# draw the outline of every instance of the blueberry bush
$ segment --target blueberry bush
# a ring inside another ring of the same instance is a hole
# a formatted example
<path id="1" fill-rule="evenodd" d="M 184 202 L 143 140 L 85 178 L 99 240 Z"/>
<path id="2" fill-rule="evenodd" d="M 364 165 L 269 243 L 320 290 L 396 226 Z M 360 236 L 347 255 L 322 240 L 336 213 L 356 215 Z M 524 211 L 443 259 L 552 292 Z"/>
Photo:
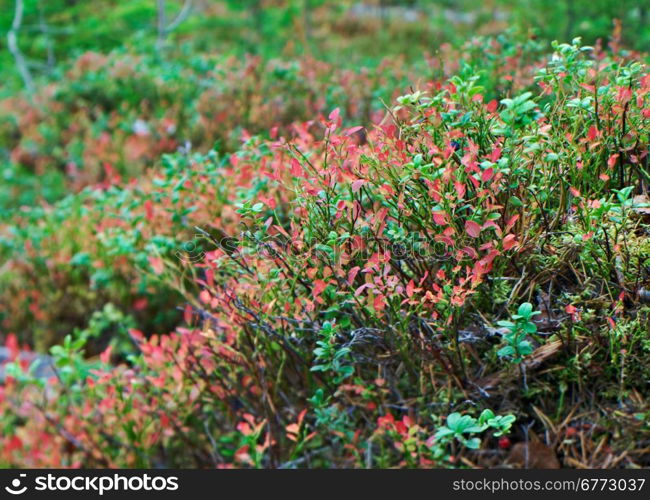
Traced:
<path id="1" fill-rule="evenodd" d="M 191 48 L 151 47 L 145 54 L 128 47 L 89 47 L 65 64 L 65 78 L 44 77 L 36 94 L 18 90 L 0 99 L 0 132 L 5 183 L 0 194 L 0 340 L 0 467 L 395 468 L 575 467 L 581 469 L 650 466 L 647 381 L 650 377 L 650 168 L 648 164 L 650 78 L 645 54 L 631 50 L 618 23 L 610 37 L 589 45 L 579 37 L 561 43 L 529 33 L 501 31 L 451 41 L 417 57 L 395 53 L 353 69 L 328 58 L 301 53 L 288 41 L 284 54 L 214 55 L 199 35 Z M 343 17 L 322 5 L 314 7 L 310 48 L 328 25 L 326 48 L 334 36 L 364 52 L 364 36 L 358 6 Z M 259 13 L 268 31 L 280 6 Z M 395 1 L 395 10 L 406 24 L 412 8 Z M 406 33 L 411 28 L 378 20 L 381 28 Z M 282 22 L 298 23 L 295 11 Z"/>

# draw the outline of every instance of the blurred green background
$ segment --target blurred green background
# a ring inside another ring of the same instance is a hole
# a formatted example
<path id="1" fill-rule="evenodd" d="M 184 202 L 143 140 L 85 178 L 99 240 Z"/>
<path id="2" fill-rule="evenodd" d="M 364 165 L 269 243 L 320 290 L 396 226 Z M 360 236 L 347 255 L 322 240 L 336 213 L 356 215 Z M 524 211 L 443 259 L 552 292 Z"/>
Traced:
<path id="1" fill-rule="evenodd" d="M 140 53 L 165 46 L 165 57 L 180 57 L 192 51 L 232 54 L 251 53 L 269 57 L 311 54 L 318 58 L 344 65 L 367 64 L 386 55 L 401 54 L 408 58 L 418 58 L 445 42 L 454 43 L 477 34 L 494 34 L 511 27 L 545 39 L 569 40 L 575 36 L 582 36 L 585 43 L 592 44 L 599 38 L 605 40 L 612 32 L 612 19 L 620 19 L 622 42 L 629 48 L 644 51 L 650 49 L 650 30 L 647 25 L 650 2 L 643 0 L 491 0 L 481 1 L 459 0 L 369 0 L 363 1 L 277 0 L 0 0 L 0 60 L 2 92 L 6 94 L 21 83 L 12 54 L 8 47 L 8 36 L 16 16 L 16 4 L 23 4 L 22 22 L 15 32 L 17 44 L 33 79 L 62 77 L 61 64 L 88 50 L 104 52 L 127 47 Z"/>

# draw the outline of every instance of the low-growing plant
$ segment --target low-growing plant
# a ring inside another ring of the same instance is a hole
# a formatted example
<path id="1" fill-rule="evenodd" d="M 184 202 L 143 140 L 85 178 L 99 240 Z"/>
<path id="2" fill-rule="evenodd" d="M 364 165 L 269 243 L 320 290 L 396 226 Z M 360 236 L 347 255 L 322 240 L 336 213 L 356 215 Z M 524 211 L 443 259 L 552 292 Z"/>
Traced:
<path id="1" fill-rule="evenodd" d="M 529 303 L 524 303 L 519 306 L 517 314 L 513 314 L 511 317 L 513 321 L 500 321 L 496 323 L 507 331 L 502 335 L 506 345 L 498 350 L 499 357 L 511 359 L 515 363 L 521 363 L 524 357 L 532 353 L 533 349 L 531 342 L 527 338 L 528 336 L 537 333 L 537 327 L 533 320 L 533 316 L 541 314 L 539 311 L 533 311 L 533 306 Z"/>
<path id="2" fill-rule="evenodd" d="M 625 375 L 645 373 L 639 353 L 648 321 L 640 302 L 648 277 L 641 266 L 648 260 L 647 214 L 639 210 L 647 169 L 649 76 L 637 63 L 596 49 L 584 50 L 577 43 L 558 45 L 534 88 L 516 89 L 508 96 L 488 97 L 480 79 L 464 68 L 454 78 L 409 91 L 376 127 L 348 126 L 339 109 L 292 126 L 293 136 L 249 137 L 233 155 L 179 153 L 164 158 L 162 169 L 130 186 L 104 188 L 112 203 L 95 205 L 97 192 L 74 210 L 98 227 L 89 242 L 61 242 L 52 233 L 33 243 L 67 253 L 53 264 L 28 251 L 26 262 L 12 259 L 12 290 L 21 290 L 21 276 L 34 276 L 38 285 L 77 276 L 121 266 L 120 287 L 143 286 L 151 300 L 165 296 L 180 325 L 169 334 L 142 333 L 137 313 L 128 334 L 136 351 L 115 357 L 105 349 L 97 366 L 80 365 L 86 345 L 73 336 L 52 351 L 56 364 L 70 372 L 69 378 L 48 380 L 48 390 L 17 362 L 0 394 L 1 461 L 7 465 L 135 467 L 438 467 L 461 463 L 487 467 L 508 461 L 502 448 L 479 453 L 512 428 L 514 415 L 533 424 L 525 431 L 547 436 L 567 466 L 641 465 L 645 459 L 628 452 L 629 442 L 647 439 L 647 429 L 634 418 L 616 421 L 624 402 L 632 416 L 646 413 L 640 382 Z M 111 308 L 76 332 L 104 332 L 131 326 L 131 292 L 111 292 Z M 496 357 L 491 323 L 519 303 L 506 328 Z M 526 374 L 526 391 L 519 390 L 512 368 L 494 360 L 512 359 Z M 178 259 L 179 241 L 198 241 L 195 257 Z M 503 401 L 498 414 L 487 409 L 476 419 L 467 406 L 493 407 L 496 400 Z M 42 279 L 32 269 L 66 270 Z M 449 414 L 444 424 L 432 427 L 430 416 Z M 28 305 L 41 296 L 31 291 L 20 296 Z M 25 307 L 3 300 L 5 310 L 21 312 Z M 514 429 L 513 440 L 525 441 L 527 435 Z M 580 439 L 564 440 L 570 426 Z M 39 307 L 26 308 L 30 314 L 48 314 Z M 17 358 L 16 338 L 12 337 L 11 356 Z M 555 386 L 562 389 L 557 398 L 548 397 Z M 112 284 L 100 274 L 92 282 Z M 619 375 L 611 377 L 612 360 Z"/>
<path id="3" fill-rule="evenodd" d="M 438 458 L 444 454 L 448 445 L 454 441 L 469 449 L 479 449 L 482 440 L 479 436 L 488 430 L 492 430 L 495 437 L 499 437 L 509 433 L 512 425 L 516 420 L 515 416 L 511 414 L 507 415 L 495 415 L 492 410 L 486 409 L 480 415 L 478 419 L 467 414 L 462 414 L 455 412 L 448 415 L 445 420 L 445 424 L 438 428 L 434 436 L 435 441 L 434 448 L 434 456 Z"/>
<path id="4" fill-rule="evenodd" d="M 337 385 L 354 373 L 354 366 L 346 363 L 351 351 L 350 347 L 336 345 L 336 326 L 330 322 L 325 322 L 318 335 L 323 339 L 316 342 L 317 347 L 313 351 L 315 358 L 311 371 L 333 372 L 334 376 L 333 383 Z"/>

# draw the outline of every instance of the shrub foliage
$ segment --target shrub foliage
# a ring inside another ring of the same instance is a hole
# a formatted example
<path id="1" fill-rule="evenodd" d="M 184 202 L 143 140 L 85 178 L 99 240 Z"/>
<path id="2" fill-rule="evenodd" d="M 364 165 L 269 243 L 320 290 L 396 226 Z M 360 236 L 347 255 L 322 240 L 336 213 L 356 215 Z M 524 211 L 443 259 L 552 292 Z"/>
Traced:
<path id="1" fill-rule="evenodd" d="M 372 121 L 369 81 L 401 80 L 395 76 L 341 76 L 343 91 L 355 105 L 321 113 L 331 100 L 308 97 L 289 83 L 286 102 L 254 104 L 254 99 L 226 99 L 214 88 L 194 96 L 196 105 L 218 121 L 199 120 L 186 126 L 212 141 L 239 123 L 258 131 L 275 126 L 268 116 L 314 115 L 312 120 L 281 124 L 290 132 L 244 137 L 241 146 L 203 153 L 185 150 L 162 158 L 161 165 L 134 182 L 111 179 L 58 202 L 56 211 L 17 214 L 25 222 L 5 229 L 20 238 L 19 226 L 28 227 L 33 241 L 13 262 L 5 279 L 13 288 L 12 300 L 0 299 L 8 326 L 30 313 L 41 328 L 44 346 L 66 335 L 51 351 L 55 364 L 53 377 L 38 376 L 18 355 L 19 338 L 6 338 L 13 362 L 3 368 L 7 377 L 0 393 L 0 463 L 25 466 L 186 467 L 371 467 L 489 466 L 516 460 L 507 448 L 530 432 L 547 435 L 567 466 L 642 465 L 648 457 L 630 451 L 649 437 L 644 389 L 647 378 L 649 257 L 648 126 L 650 119 L 650 77 L 645 66 L 623 53 L 583 46 L 577 41 L 553 45 L 553 54 L 541 65 L 534 56 L 511 74 L 498 74 L 512 61 L 499 49 L 505 42 L 482 40 L 489 63 L 478 69 L 469 54 L 450 76 L 443 73 L 398 98 Z M 265 93 L 265 73 L 250 60 L 231 92 Z M 153 158 L 163 151 L 173 108 L 158 116 L 146 152 Z M 87 73 L 71 102 L 60 89 L 55 100 L 71 107 L 95 94 Z M 102 304 L 88 324 L 64 321 L 72 307 L 85 313 Z M 276 67 L 274 71 L 327 73 L 313 61 L 298 70 Z M 125 159 L 118 171 L 141 170 L 138 161 Z M 136 71 L 101 61 L 101 71 Z M 115 104 L 106 104 L 107 127 L 119 127 L 110 116 Z M 140 331 L 177 325 L 171 334 Z M 93 238 L 77 238 L 79 228 L 88 228 Z M 53 151 L 67 162 L 69 152 Z M 97 61 L 88 55 L 78 66 Z"/>

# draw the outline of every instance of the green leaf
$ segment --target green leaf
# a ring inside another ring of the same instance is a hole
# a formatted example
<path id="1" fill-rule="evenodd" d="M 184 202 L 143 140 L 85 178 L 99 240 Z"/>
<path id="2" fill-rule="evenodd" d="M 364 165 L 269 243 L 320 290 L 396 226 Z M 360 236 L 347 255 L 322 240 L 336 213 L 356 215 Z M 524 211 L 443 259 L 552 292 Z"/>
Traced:
<path id="1" fill-rule="evenodd" d="M 490 409 L 484 409 L 479 418 L 479 424 L 483 425 L 487 423 L 487 422 L 492 419 L 496 417 L 495 416 L 494 412 Z"/>
<path id="2" fill-rule="evenodd" d="M 508 345 L 502 348 L 497 351 L 498 356 L 503 357 L 507 357 L 512 356 L 516 353 L 513 347 Z"/>
<path id="3" fill-rule="evenodd" d="M 532 354 L 533 350 L 532 346 L 529 341 L 523 340 L 525 341 L 520 342 L 518 348 L 520 355 L 527 355 Z"/>
<path id="4" fill-rule="evenodd" d="M 454 434 L 454 431 L 450 429 L 447 427 L 440 427 L 435 434 L 435 438 L 439 440 L 440 439 Z"/>
<path id="5" fill-rule="evenodd" d="M 501 427 L 508 427 L 508 428 L 516 421 L 516 417 L 514 415 L 510 414 L 508 415 L 497 417 L 500 418 L 500 423 Z"/>
<path id="6" fill-rule="evenodd" d="M 475 438 L 470 439 L 465 442 L 465 446 L 470 449 L 479 449 L 480 447 L 481 441 L 479 438 L 475 437 Z"/>
<path id="7" fill-rule="evenodd" d="M 518 314 L 523 317 L 525 318 L 529 318 L 532 314 L 533 308 L 532 304 L 525 302 L 520 305 L 518 309 Z"/>
<path id="8" fill-rule="evenodd" d="M 446 424 L 450 429 L 454 429 L 455 430 L 459 424 L 460 420 L 461 422 L 461 417 L 460 413 L 454 412 L 447 417 Z"/>
<path id="9" fill-rule="evenodd" d="M 523 326 L 523 328 L 524 332 L 529 333 L 534 333 L 537 331 L 537 327 L 534 323 L 530 322 L 526 322 Z"/>
<path id="10" fill-rule="evenodd" d="M 517 197 L 515 196 L 511 196 L 509 199 L 509 204 L 516 208 L 522 207 L 523 205 L 522 201 Z"/>

